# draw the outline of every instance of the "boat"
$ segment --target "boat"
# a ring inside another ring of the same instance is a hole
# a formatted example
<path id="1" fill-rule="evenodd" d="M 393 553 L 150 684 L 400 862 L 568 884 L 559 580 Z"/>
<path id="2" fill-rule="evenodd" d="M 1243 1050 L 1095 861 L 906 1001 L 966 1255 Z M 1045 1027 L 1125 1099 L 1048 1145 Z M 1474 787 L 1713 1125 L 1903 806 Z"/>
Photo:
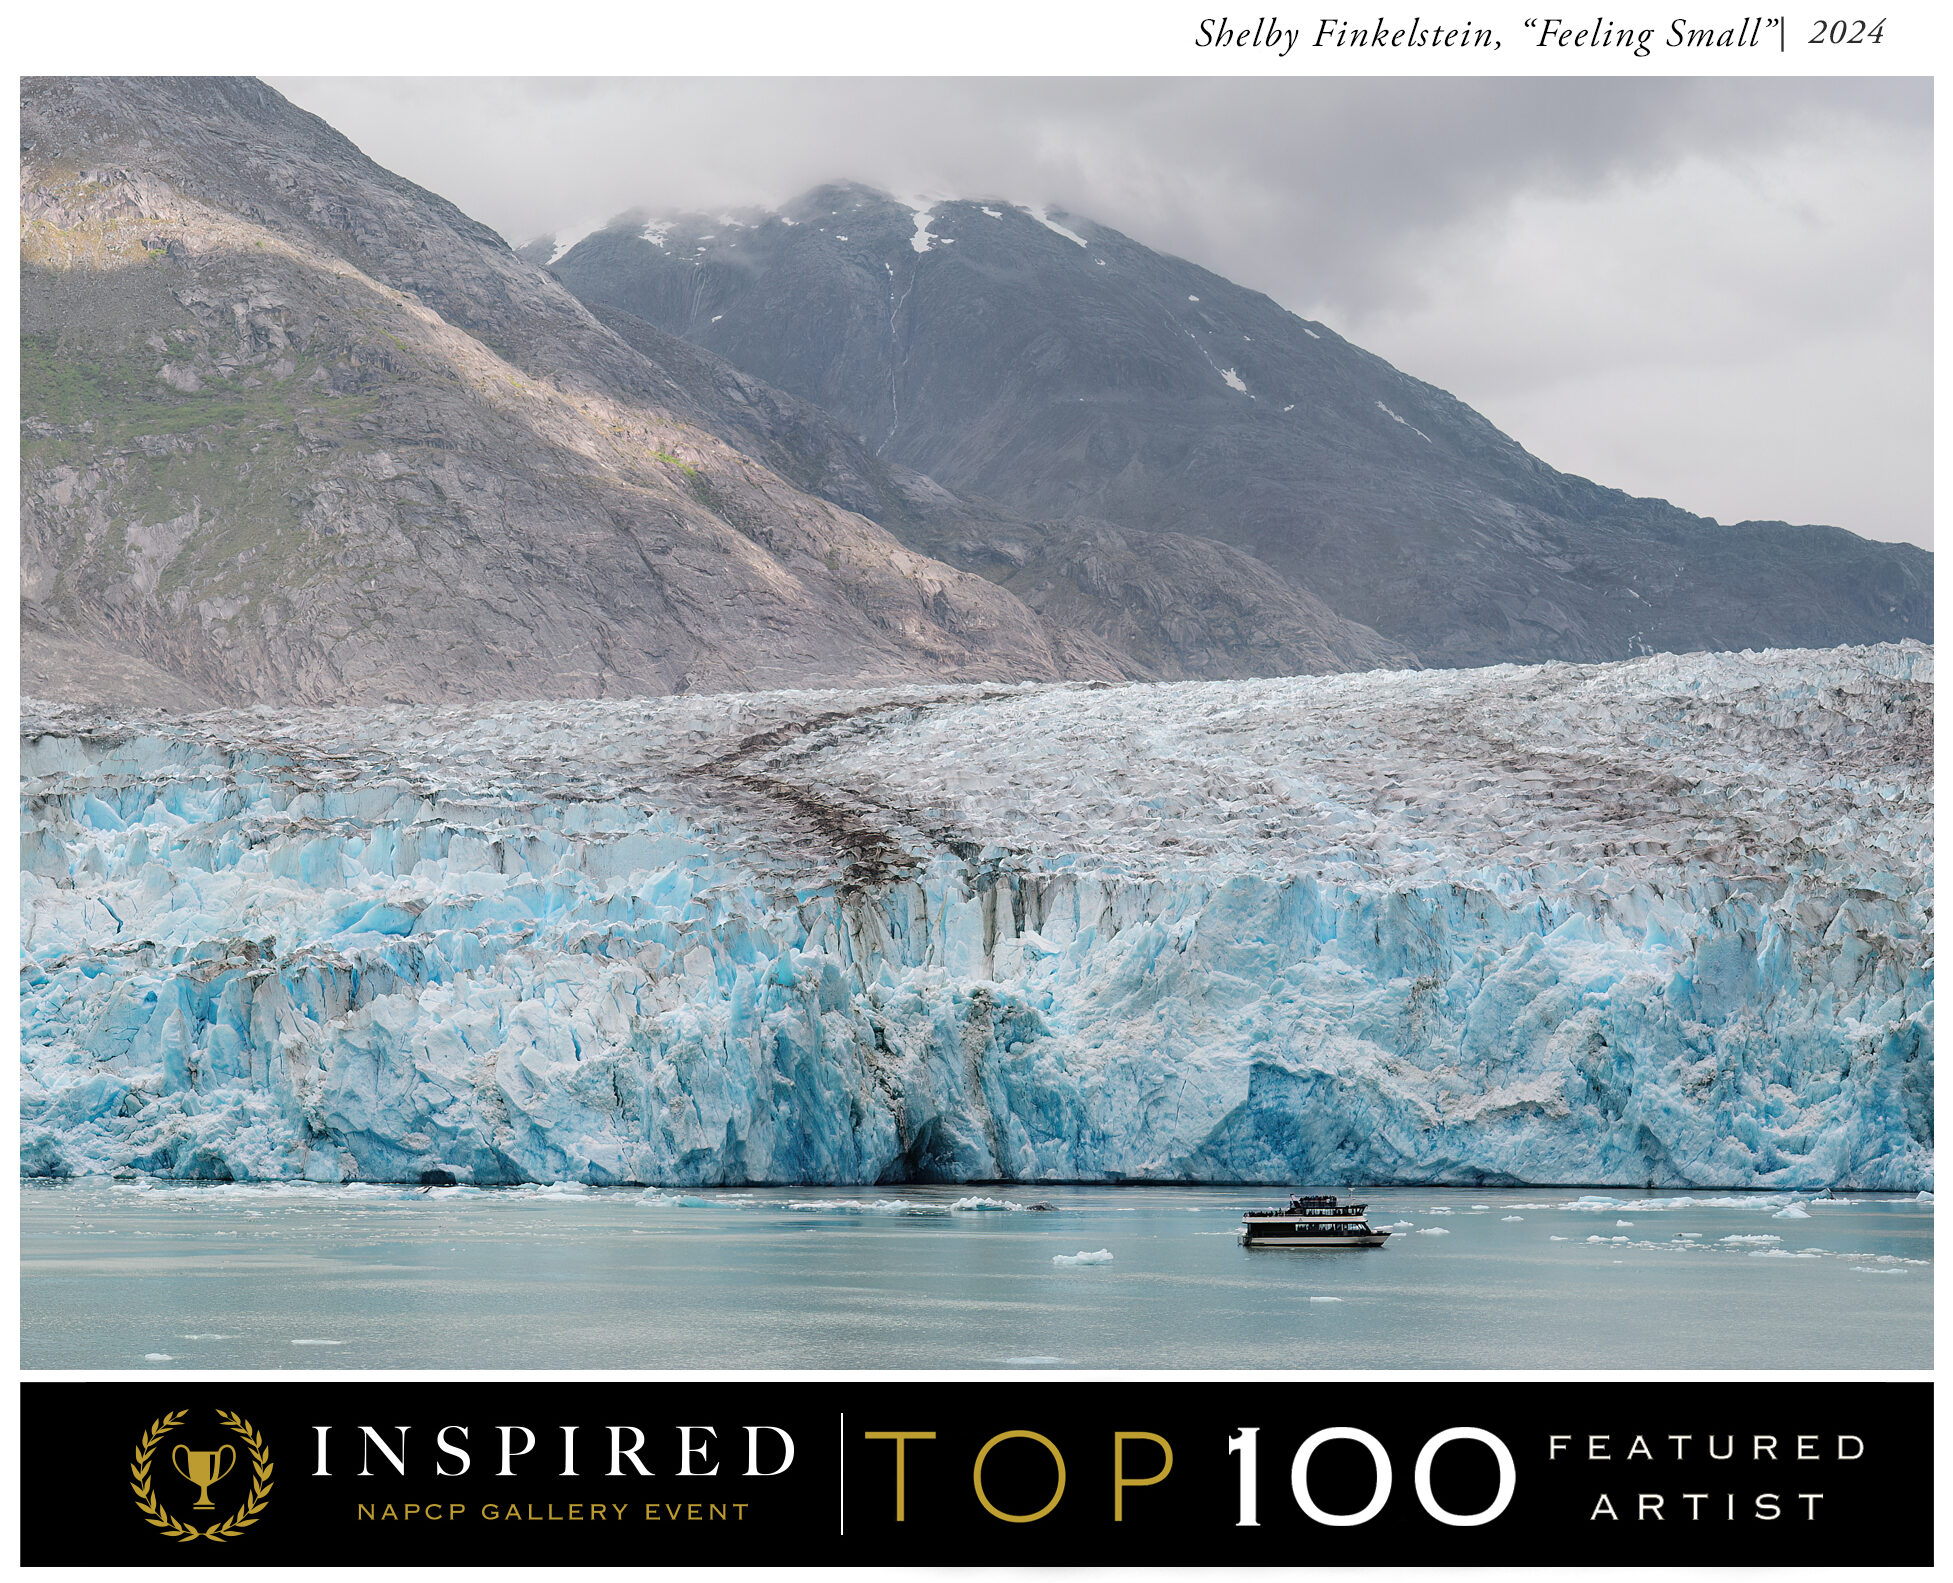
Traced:
<path id="1" fill-rule="evenodd" d="M 1372 1229 L 1365 1218 L 1366 1203 L 1340 1203 L 1334 1195 L 1292 1196 L 1286 1209 L 1250 1210 L 1243 1215 L 1242 1237 L 1243 1245 L 1319 1249 L 1373 1248 L 1382 1246 L 1392 1232 Z"/>

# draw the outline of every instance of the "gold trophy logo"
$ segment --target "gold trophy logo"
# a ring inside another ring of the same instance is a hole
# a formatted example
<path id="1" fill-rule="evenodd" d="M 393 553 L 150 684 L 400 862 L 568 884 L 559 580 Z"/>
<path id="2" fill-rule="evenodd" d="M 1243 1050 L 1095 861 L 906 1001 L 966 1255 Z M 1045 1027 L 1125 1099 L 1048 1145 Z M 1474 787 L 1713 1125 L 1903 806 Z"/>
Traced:
<path id="1" fill-rule="evenodd" d="M 176 1471 L 188 1481 L 198 1486 L 199 1496 L 192 1510 L 215 1509 L 209 1494 L 210 1486 L 222 1480 L 235 1465 L 237 1454 L 235 1445 L 223 1444 L 216 1451 L 194 1450 L 180 1442 L 172 1447 L 171 1458 Z"/>
<path id="2" fill-rule="evenodd" d="M 185 1423 L 192 1414 L 186 1409 L 169 1413 L 154 1421 L 137 1443 L 130 1466 L 130 1488 L 143 1519 L 163 1537 L 185 1543 L 202 1540 L 220 1543 L 237 1538 L 258 1521 L 268 1505 L 274 1475 L 270 1446 L 248 1421 L 234 1411 L 216 1411 L 217 1425 L 234 1437 L 234 1442 L 220 1439 L 215 1450 L 197 1449 L 190 1437 L 200 1440 L 210 1431 L 193 1429 Z M 191 1512 L 215 1511 L 210 1490 L 237 1468 L 248 1450 L 251 1463 L 249 1485 L 241 1503 L 229 1517 L 201 1524 L 173 1514 L 164 1506 L 152 1474 L 153 1462 L 162 1450 L 175 1471 L 199 1491 Z"/>

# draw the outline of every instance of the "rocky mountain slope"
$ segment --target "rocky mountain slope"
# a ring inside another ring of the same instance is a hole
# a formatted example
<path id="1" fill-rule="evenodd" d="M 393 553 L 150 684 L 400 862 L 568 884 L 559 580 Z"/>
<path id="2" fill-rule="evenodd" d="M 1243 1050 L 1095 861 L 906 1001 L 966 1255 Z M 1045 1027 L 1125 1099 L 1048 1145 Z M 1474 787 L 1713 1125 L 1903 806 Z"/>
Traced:
<path id="1" fill-rule="evenodd" d="M 899 463 L 1031 519 L 1096 518 L 1129 531 L 1176 533 L 1220 541 L 1275 568 L 1294 586 L 1437 665 L 1932 637 L 1930 556 L 1914 547 L 1869 542 L 1837 528 L 1747 522 L 1729 527 L 1555 471 L 1461 403 L 1257 294 L 1085 219 L 990 200 L 906 204 L 852 183 L 817 188 L 778 211 L 634 218 L 582 239 L 548 265 L 588 305 L 621 310 L 717 353 L 748 372 L 830 411 L 883 463 Z"/>
<path id="2" fill-rule="evenodd" d="M 30 83 L 24 98 L 23 569 L 30 691 L 40 669 L 73 683 L 77 656 L 116 656 L 180 679 L 182 691 L 211 699 L 268 701 L 656 693 L 848 679 L 1065 675 L 1037 619 L 995 585 L 909 551 L 871 523 L 801 491 L 659 405 L 656 374 L 553 283 L 448 204 L 373 166 L 336 133 L 256 83 L 202 80 Z"/>
<path id="3" fill-rule="evenodd" d="M 890 505 L 946 534 L 984 514 L 906 470 L 898 482 L 835 444 L 832 421 L 666 336 L 662 367 L 598 321 L 550 278 L 449 204 L 376 166 L 330 128 L 249 79 L 32 80 L 23 88 L 23 665 L 29 693 L 193 709 L 216 703 L 623 695 L 920 679 L 1122 678 L 1409 663 L 1407 652 L 1322 608 L 1220 589 L 1209 631 L 1196 597 L 1140 620 L 1134 656 L 1113 643 L 1134 623 L 1112 612 L 1060 628 L 993 581 L 911 549 L 858 511 Z"/>
<path id="4" fill-rule="evenodd" d="M 1931 654 L 1908 646 L 1110 688 L 1040 685 L 212 714 L 186 723 L 35 710 L 23 738 L 22 1154 L 30 1174 L 138 1170 L 164 1177 L 688 1183 L 1082 1179 L 1916 1188 L 1932 1185 Z"/>
<path id="5" fill-rule="evenodd" d="M 1321 601 L 1241 551 L 1190 535 L 1125 529 L 1086 519 L 1032 522 L 983 497 L 954 494 L 926 475 L 877 455 L 838 419 L 615 307 L 593 302 L 591 313 L 631 345 L 670 383 L 662 393 L 673 410 L 808 491 L 878 522 L 915 549 L 1000 582 L 1045 619 L 1050 640 L 1072 674 L 1127 675 L 1137 679 L 1289 675 L 1417 666 L 1411 650 L 1337 614 Z"/>

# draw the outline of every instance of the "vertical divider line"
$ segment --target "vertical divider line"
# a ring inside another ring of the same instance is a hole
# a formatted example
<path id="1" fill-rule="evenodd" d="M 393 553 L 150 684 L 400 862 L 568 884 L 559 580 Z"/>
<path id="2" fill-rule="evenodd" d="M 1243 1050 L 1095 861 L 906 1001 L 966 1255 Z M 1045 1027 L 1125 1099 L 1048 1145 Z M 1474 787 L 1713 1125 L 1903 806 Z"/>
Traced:
<path id="1" fill-rule="evenodd" d="M 845 1537 L 845 1412 L 839 1415 L 840 1432 L 838 1492 L 839 1504 L 839 1535 Z"/>

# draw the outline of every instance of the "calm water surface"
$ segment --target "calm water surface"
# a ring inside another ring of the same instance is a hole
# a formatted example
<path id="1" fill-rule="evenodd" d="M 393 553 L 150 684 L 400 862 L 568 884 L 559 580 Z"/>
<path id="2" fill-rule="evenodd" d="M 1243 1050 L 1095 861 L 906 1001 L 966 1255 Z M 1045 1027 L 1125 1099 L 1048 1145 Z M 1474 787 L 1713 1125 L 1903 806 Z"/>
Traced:
<path id="1" fill-rule="evenodd" d="M 1839 1204 L 1765 1196 L 1705 1193 L 1686 1201 L 1627 1193 L 1583 1205 L 1578 1190 L 1369 1190 L 1371 1223 L 1399 1228 L 1383 1249 L 1312 1252 L 1242 1248 L 1234 1235 L 1242 1209 L 1280 1203 L 1283 1193 L 1241 1188 L 1008 1188 L 782 1189 L 660 1194 L 631 1190 L 330 1188 L 279 1184 L 165 1187 L 84 1183 L 22 1184 L 22 1366 L 29 1368 L 1502 1368 L 1929 1368 L 1933 1204 L 1861 1194 Z M 1053 1208 L 952 1208 L 978 1195 Z M 1104 1250 L 1109 1262 L 1055 1262 Z"/>

